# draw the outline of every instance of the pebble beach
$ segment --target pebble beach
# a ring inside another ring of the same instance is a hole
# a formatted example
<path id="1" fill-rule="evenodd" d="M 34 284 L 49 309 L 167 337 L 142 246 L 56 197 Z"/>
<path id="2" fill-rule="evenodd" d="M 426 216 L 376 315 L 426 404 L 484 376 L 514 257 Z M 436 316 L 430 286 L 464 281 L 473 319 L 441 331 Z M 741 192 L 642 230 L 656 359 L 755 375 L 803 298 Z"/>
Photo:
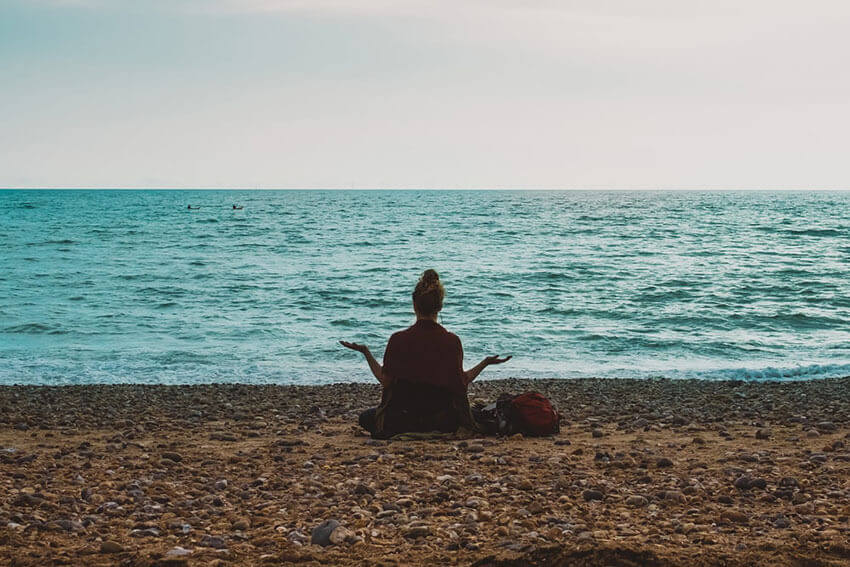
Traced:
<path id="1" fill-rule="evenodd" d="M 402 565 L 548 566 L 573 565 L 671 566 L 850 565 L 850 378 L 800 382 L 729 382 L 682 380 L 496 380 L 472 384 L 470 398 L 492 401 L 500 393 L 536 390 L 551 398 L 566 420 L 559 435 L 544 438 L 459 436 L 436 440 L 372 440 L 355 426 L 358 412 L 376 403 L 380 393 L 378 385 L 340 384 L 321 386 L 216 385 L 196 386 L 101 385 L 0 387 L 0 563 L 14 566 L 81 565 L 109 566 Z"/>

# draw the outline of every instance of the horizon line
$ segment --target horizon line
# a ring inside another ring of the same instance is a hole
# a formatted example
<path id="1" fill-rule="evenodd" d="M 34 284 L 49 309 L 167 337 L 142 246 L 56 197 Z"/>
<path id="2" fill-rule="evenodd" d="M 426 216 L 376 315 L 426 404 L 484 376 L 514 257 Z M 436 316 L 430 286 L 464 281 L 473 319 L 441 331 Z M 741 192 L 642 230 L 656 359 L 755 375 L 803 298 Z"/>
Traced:
<path id="1" fill-rule="evenodd" d="M 730 192 L 737 191 L 778 191 L 782 192 L 805 191 L 850 191 L 850 187 L 703 187 L 696 186 L 676 187 L 565 187 L 561 188 L 545 187 L 201 187 L 157 187 L 135 186 L 113 187 L 88 187 L 84 186 L 64 187 L 54 186 L 28 187 L 21 186 L 17 187 L 0 187 L 0 191 L 11 191 L 20 190 L 24 191 L 55 190 L 80 191 L 536 191 L 540 192 L 593 191 L 667 191 L 671 192 L 700 191 Z"/>

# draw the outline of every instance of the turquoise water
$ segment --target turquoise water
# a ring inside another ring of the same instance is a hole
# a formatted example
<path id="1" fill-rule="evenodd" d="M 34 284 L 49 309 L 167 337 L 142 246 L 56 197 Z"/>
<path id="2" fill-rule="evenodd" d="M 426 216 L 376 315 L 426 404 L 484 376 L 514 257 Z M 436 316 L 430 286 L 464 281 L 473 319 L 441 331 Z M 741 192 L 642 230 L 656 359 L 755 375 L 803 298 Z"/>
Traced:
<path id="1" fill-rule="evenodd" d="M 513 354 L 511 363 L 485 371 L 484 377 L 684 377 L 760 379 L 804 379 L 850 374 L 850 193 L 526 192 L 278 191 L 0 191 L 0 238 L 4 270 L 0 271 L 0 383 L 160 382 L 164 383 L 237 382 L 316 383 L 371 380 L 367 367 L 356 354 L 337 345 L 337 339 L 364 341 L 381 357 L 388 334 L 413 322 L 409 295 L 422 269 L 432 267 L 442 274 L 448 292 L 441 322 L 462 338 L 469 367 L 486 354 Z"/>

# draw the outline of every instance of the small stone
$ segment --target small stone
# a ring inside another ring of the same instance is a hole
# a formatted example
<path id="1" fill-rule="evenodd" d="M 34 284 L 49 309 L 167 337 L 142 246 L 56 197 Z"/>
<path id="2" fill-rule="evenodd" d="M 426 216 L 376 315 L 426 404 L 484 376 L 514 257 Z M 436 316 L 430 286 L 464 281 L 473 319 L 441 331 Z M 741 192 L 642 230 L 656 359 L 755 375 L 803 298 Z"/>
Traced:
<path id="1" fill-rule="evenodd" d="M 111 540 L 108 540 L 101 543 L 100 549 L 101 553 L 106 553 L 110 554 L 115 553 L 120 553 L 124 551 L 124 547 L 119 543 Z"/>
<path id="2" fill-rule="evenodd" d="M 179 546 L 177 546 L 165 553 L 166 557 L 180 557 L 190 555 L 192 551 Z"/>
<path id="3" fill-rule="evenodd" d="M 591 489 L 583 491 L 582 495 L 585 501 L 603 500 L 604 494 L 597 490 L 589 490 Z"/>
<path id="4" fill-rule="evenodd" d="M 220 432 L 215 432 L 210 435 L 210 440 L 215 440 L 233 442 L 237 441 L 237 439 L 234 435 Z"/>
<path id="5" fill-rule="evenodd" d="M 817 423 L 815 427 L 822 432 L 831 432 L 837 429 L 836 425 L 832 422 L 828 421 L 823 421 Z"/>
<path id="6" fill-rule="evenodd" d="M 771 438 L 772 436 L 772 432 L 768 429 L 761 429 L 757 430 L 755 435 L 756 439 L 763 440 L 767 440 Z"/>
<path id="7" fill-rule="evenodd" d="M 406 528 L 403 533 L 404 537 L 409 538 L 425 537 L 431 534 L 431 530 L 429 526 L 425 525 L 413 525 Z"/>
<path id="8" fill-rule="evenodd" d="M 24 492 L 22 489 L 22 493 L 12 502 L 17 506 L 37 507 L 43 503 L 43 498 L 42 498 L 31 493 Z"/>
<path id="9" fill-rule="evenodd" d="M 595 438 L 600 438 L 604 436 L 604 434 L 602 430 L 598 429 L 593 429 L 591 432 L 592 437 Z"/>
<path id="10" fill-rule="evenodd" d="M 672 460 L 666 457 L 662 457 L 657 460 L 656 465 L 659 468 L 668 468 L 673 466 L 674 464 Z"/>
<path id="11" fill-rule="evenodd" d="M 669 490 L 663 492 L 663 496 L 664 500 L 676 502 L 684 502 L 685 498 L 682 492 L 677 490 Z"/>
<path id="12" fill-rule="evenodd" d="M 339 545 L 350 540 L 354 537 L 354 533 L 342 526 L 339 526 L 333 530 L 329 537 L 330 544 Z"/>
<path id="13" fill-rule="evenodd" d="M 209 535 L 208 534 L 203 536 L 198 545 L 202 547 L 207 547 L 217 549 L 223 549 L 227 547 L 225 540 L 222 537 Z"/>
<path id="14" fill-rule="evenodd" d="M 287 535 L 287 539 L 291 542 L 297 545 L 304 545 L 310 542 L 311 538 L 299 530 L 293 530 Z"/>
<path id="15" fill-rule="evenodd" d="M 375 490 L 364 483 L 361 482 L 356 485 L 353 490 L 353 494 L 364 495 L 368 495 L 375 496 Z"/>
<path id="16" fill-rule="evenodd" d="M 312 529 L 311 534 L 310 543 L 313 544 L 325 547 L 331 544 L 331 535 L 336 528 L 340 526 L 340 524 L 337 520 L 329 519 Z"/>
<path id="17" fill-rule="evenodd" d="M 773 526 L 778 529 L 783 529 L 791 527 L 791 522 L 785 516 L 779 515 L 773 522 Z"/>
<path id="18" fill-rule="evenodd" d="M 214 485 L 215 490 L 220 491 L 227 489 L 228 485 L 228 481 L 226 479 L 222 479 L 217 481 L 216 481 Z"/>
<path id="19" fill-rule="evenodd" d="M 184 459 L 179 453 L 173 452 L 162 452 L 162 458 L 175 462 L 180 462 Z"/>
<path id="20" fill-rule="evenodd" d="M 236 531 L 244 531 L 249 529 L 250 524 L 245 518 L 236 520 L 231 527 Z"/>
<path id="21" fill-rule="evenodd" d="M 632 495 L 626 499 L 626 504 L 633 507 L 642 507 L 648 505 L 648 501 L 645 497 L 638 495 Z"/>
<path id="22" fill-rule="evenodd" d="M 85 528 L 82 523 L 76 520 L 61 519 L 56 521 L 48 525 L 58 531 L 81 531 Z"/>
<path id="23" fill-rule="evenodd" d="M 738 511 L 732 510 L 726 510 L 721 513 L 721 519 L 733 523 L 744 524 L 748 523 L 749 518 L 747 514 Z"/>
<path id="24" fill-rule="evenodd" d="M 131 530 L 130 535 L 132 537 L 159 537 L 160 533 L 157 528 L 145 528 L 141 529 L 135 529 Z"/>

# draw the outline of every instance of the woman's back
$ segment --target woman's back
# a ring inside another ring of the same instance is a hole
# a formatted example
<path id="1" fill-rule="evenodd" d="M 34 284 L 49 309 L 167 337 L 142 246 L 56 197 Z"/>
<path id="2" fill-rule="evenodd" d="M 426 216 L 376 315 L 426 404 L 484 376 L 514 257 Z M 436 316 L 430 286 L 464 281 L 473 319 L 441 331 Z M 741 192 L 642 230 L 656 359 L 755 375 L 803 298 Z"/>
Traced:
<path id="1" fill-rule="evenodd" d="M 411 327 L 393 334 L 388 342 L 383 361 L 383 370 L 390 379 L 384 390 L 381 403 L 376 414 L 378 429 L 385 435 L 414 431 L 455 431 L 460 424 L 468 425 L 470 421 L 463 416 L 469 412 L 466 394 L 466 383 L 462 366 L 463 354 L 460 339 L 434 321 L 427 319 L 419 319 Z"/>
<path id="2" fill-rule="evenodd" d="M 392 335 L 387 345 L 383 361 L 384 371 L 395 382 L 406 382 L 433 386 L 459 393 L 467 391 L 463 367 L 463 352 L 460 339 L 437 323 L 427 319 L 420 319 L 409 328 Z"/>

